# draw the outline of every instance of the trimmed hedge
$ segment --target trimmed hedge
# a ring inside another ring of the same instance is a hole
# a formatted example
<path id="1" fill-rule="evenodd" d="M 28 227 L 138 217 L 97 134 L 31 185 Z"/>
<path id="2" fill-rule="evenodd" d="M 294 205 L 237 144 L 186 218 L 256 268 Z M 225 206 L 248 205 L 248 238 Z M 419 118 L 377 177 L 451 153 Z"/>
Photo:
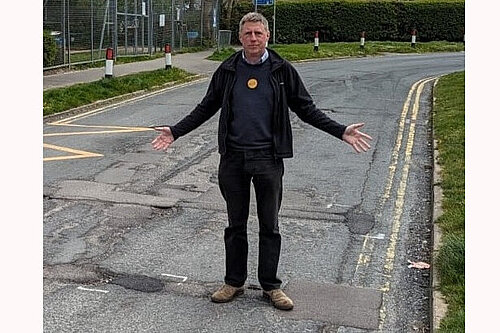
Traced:
<path id="1" fill-rule="evenodd" d="M 341 1 L 326 1 L 276 2 L 276 42 L 285 44 L 296 43 L 311 43 L 314 39 L 314 32 L 319 31 L 320 42 L 346 42 L 359 41 L 361 31 L 366 31 L 366 41 L 410 41 L 412 28 L 417 30 L 417 40 L 422 42 L 431 41 L 447 41 L 454 42 L 463 41 L 465 22 L 465 2 L 433 1 L 414 1 L 410 2 L 378 1 L 363 2 Z M 244 14 L 254 10 L 254 6 L 251 1 L 242 1 L 233 10 L 230 23 L 220 28 L 237 32 L 239 21 Z M 272 20 L 273 6 L 260 6 L 258 10 L 269 20 L 271 33 L 273 26 Z M 233 43 L 238 43 L 237 33 L 233 33 Z"/>

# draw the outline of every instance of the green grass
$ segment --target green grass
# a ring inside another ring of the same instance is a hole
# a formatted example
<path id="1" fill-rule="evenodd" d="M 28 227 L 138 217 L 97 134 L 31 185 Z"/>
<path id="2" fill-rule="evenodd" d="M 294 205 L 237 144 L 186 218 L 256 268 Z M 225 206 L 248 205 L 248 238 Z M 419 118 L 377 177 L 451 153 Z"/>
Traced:
<path id="1" fill-rule="evenodd" d="M 222 61 L 230 57 L 236 51 L 234 48 L 230 47 L 226 48 L 214 51 L 214 53 L 208 57 L 207 58 L 207 59 L 215 61 Z"/>
<path id="2" fill-rule="evenodd" d="M 465 72 L 459 72 L 442 77 L 439 81 L 435 91 L 436 102 L 434 110 L 434 128 L 435 136 L 438 142 L 438 162 L 442 168 L 443 208 L 443 214 L 436 220 L 443 232 L 443 243 L 437 258 L 437 268 L 440 280 L 440 288 L 444 295 L 449 306 L 447 315 L 441 322 L 438 332 L 465 332 Z"/>
<path id="3" fill-rule="evenodd" d="M 68 87 L 51 89 L 43 92 L 43 116 L 57 113 L 74 108 L 110 98 L 141 90 L 151 90 L 162 86 L 168 83 L 179 83 L 191 80 L 194 75 L 177 68 L 173 68 L 169 70 L 161 69 L 142 73 L 110 78 L 106 78 L 90 83 L 78 84 Z"/>
<path id="4" fill-rule="evenodd" d="M 411 42 L 366 42 L 364 49 L 360 49 L 359 42 L 320 43 L 318 52 L 314 52 L 314 44 L 294 44 L 269 46 L 273 49 L 278 52 L 281 56 L 290 61 L 295 61 L 309 59 L 351 57 L 355 56 L 359 57 L 368 56 L 379 55 L 387 53 L 418 53 L 441 52 L 453 52 L 464 51 L 465 47 L 463 43 L 437 41 L 435 42 L 417 43 L 415 48 L 411 47 Z M 228 48 L 214 52 L 208 59 L 213 60 L 222 61 L 236 51 L 232 48 Z"/>

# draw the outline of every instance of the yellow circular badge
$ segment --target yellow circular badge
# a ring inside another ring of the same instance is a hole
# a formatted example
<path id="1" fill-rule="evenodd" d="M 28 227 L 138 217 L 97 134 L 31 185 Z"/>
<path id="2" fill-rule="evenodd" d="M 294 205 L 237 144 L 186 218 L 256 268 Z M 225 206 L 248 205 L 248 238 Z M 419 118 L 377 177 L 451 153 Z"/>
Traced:
<path id="1" fill-rule="evenodd" d="M 252 78 L 248 80 L 247 83 L 248 88 L 253 89 L 257 88 L 258 82 L 256 79 Z"/>

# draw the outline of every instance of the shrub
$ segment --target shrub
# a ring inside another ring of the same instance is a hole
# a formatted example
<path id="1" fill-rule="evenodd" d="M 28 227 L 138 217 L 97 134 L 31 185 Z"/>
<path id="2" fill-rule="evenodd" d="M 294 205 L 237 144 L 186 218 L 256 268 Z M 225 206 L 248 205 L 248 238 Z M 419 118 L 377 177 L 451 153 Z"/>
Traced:
<path id="1" fill-rule="evenodd" d="M 56 58 L 57 52 L 57 47 L 55 39 L 50 33 L 50 31 L 44 29 L 43 34 L 43 67 L 47 67 L 53 65 Z"/>

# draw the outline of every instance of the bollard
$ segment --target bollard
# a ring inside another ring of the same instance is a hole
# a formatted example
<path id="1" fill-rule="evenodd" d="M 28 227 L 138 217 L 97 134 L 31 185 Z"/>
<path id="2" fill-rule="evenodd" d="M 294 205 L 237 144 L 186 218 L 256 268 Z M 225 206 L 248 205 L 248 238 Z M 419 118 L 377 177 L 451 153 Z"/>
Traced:
<path id="1" fill-rule="evenodd" d="M 315 32 L 314 45 L 314 50 L 316 53 L 319 49 L 319 31 L 317 31 Z"/>
<path id="2" fill-rule="evenodd" d="M 415 48 L 416 46 L 416 33 L 417 33 L 416 29 L 412 29 L 411 36 L 411 47 Z"/>
<path id="3" fill-rule="evenodd" d="M 107 48 L 106 52 L 105 71 L 105 78 L 111 78 L 113 75 L 113 59 L 114 61 L 113 53 L 113 49 L 111 48 Z"/>
<path id="4" fill-rule="evenodd" d="M 171 48 L 169 44 L 165 44 L 165 69 L 169 70 L 172 66 L 171 52 Z"/>
<path id="5" fill-rule="evenodd" d="M 364 49 L 365 39 L 365 31 L 363 31 L 361 32 L 360 43 L 360 49 Z"/>

